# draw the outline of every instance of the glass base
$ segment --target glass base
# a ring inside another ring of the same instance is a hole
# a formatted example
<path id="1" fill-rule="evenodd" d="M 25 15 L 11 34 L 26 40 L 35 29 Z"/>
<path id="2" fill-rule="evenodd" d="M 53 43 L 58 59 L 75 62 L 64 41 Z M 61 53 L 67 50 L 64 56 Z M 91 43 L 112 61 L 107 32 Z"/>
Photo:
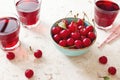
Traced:
<path id="1" fill-rule="evenodd" d="M 40 21 L 37 21 L 37 23 L 32 25 L 28 25 L 22 24 L 23 26 L 24 27 L 28 29 L 31 29 L 37 27 L 40 23 Z"/>
<path id="2" fill-rule="evenodd" d="M 112 27 L 112 25 L 104 27 L 105 26 L 100 26 L 95 23 L 95 25 L 98 29 L 105 30 L 105 31 L 111 29 Z"/>
<path id="3" fill-rule="evenodd" d="M 3 50 L 6 51 L 10 51 L 14 50 L 18 47 L 20 46 L 20 41 L 18 41 L 17 44 L 12 47 L 6 48 L 2 47 Z"/>

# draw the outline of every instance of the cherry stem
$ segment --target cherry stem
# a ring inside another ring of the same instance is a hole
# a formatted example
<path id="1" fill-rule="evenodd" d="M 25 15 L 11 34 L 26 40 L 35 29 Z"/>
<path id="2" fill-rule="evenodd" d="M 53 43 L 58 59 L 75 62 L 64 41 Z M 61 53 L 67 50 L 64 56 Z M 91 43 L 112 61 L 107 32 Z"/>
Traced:
<path id="1" fill-rule="evenodd" d="M 64 17 L 66 18 L 69 14 L 73 15 L 72 12 L 72 10 L 68 11 L 70 12 Z"/>
<path id="2" fill-rule="evenodd" d="M 93 18 L 92 21 L 94 28 L 95 26 L 95 22 Z"/>
<path id="3" fill-rule="evenodd" d="M 29 48 L 31 52 L 34 52 L 31 46 Z"/>
<path id="4" fill-rule="evenodd" d="M 89 23 L 90 21 L 88 15 L 83 11 L 84 16 L 83 17 L 84 20 L 86 16 L 87 19 Z"/>
<path id="5" fill-rule="evenodd" d="M 79 14 L 78 12 L 75 16 L 74 14 L 74 19 L 75 17 L 74 21 L 77 22 Z"/>

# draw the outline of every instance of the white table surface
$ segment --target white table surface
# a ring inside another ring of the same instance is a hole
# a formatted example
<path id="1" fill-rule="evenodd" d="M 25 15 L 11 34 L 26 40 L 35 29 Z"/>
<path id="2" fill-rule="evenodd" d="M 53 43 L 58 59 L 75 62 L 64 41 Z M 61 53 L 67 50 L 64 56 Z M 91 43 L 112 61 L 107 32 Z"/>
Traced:
<path id="1" fill-rule="evenodd" d="M 96 27 L 97 33 L 97 39 L 94 45 L 89 52 L 85 54 L 80 56 L 72 57 L 66 56 L 54 46 L 50 37 L 50 29 L 53 23 L 57 20 L 66 16 L 70 10 L 72 10 L 74 15 L 75 14 L 80 13 L 79 17 L 83 18 L 82 17 L 83 15 L 82 13 L 83 11 L 87 13 L 90 18 L 93 18 L 94 12 L 93 4 L 93 0 L 43 0 L 42 2 L 40 16 L 40 25 L 37 27 L 33 29 L 29 30 L 22 27 L 21 26 L 20 36 L 21 46 L 14 51 L 16 56 L 16 57 L 13 61 L 9 61 L 6 57 L 6 52 L 0 49 L 0 80 L 28 80 L 25 76 L 24 74 L 25 70 L 29 68 L 33 69 L 35 73 L 33 78 L 29 80 L 103 80 L 103 78 L 99 78 L 98 74 L 102 76 L 108 76 L 113 80 L 120 80 L 120 42 L 119 38 L 117 39 L 113 42 L 109 44 L 106 44 L 103 48 L 99 49 L 98 46 L 105 38 L 109 33 L 98 29 Z M 14 0 L 0 0 L 0 12 L 8 11 L 16 13 L 16 11 L 14 5 Z M 29 49 L 30 45 L 34 50 L 39 49 L 43 50 L 43 55 L 41 59 L 35 59 L 32 52 Z M 110 66 L 115 66 L 117 69 L 117 74 L 113 76 L 109 75 L 106 69 Z M 102 65 L 98 62 L 98 58 L 103 55 L 104 55 L 108 57 L 108 62 L 106 65 Z M 118 14 L 118 16 L 115 23 L 120 22 L 119 18 L 120 18 Z"/>

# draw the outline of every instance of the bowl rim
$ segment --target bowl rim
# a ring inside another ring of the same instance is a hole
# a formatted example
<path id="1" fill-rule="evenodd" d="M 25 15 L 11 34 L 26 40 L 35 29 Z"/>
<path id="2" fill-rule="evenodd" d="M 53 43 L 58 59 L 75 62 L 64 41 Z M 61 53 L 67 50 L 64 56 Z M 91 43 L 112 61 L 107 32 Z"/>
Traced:
<path id="1" fill-rule="evenodd" d="M 95 42 L 97 38 L 97 33 L 95 29 L 95 27 L 93 27 L 94 29 L 94 31 L 96 35 L 96 37 L 93 41 L 91 45 L 83 48 L 79 48 L 77 49 L 64 47 L 57 44 L 54 40 L 52 36 L 52 27 L 54 27 L 54 25 L 55 25 L 59 22 L 64 19 L 76 19 L 74 18 L 76 17 L 64 17 L 66 18 L 62 18 L 58 20 L 54 23 L 50 29 L 50 35 L 52 39 L 52 40 L 55 44 L 61 48 L 65 49 L 66 50 L 74 51 L 85 50 L 91 47 Z M 86 21 L 88 25 L 89 24 L 93 26 L 91 23 L 85 20 L 85 23 Z M 77 19 L 82 19 L 80 18 L 76 18 Z"/>

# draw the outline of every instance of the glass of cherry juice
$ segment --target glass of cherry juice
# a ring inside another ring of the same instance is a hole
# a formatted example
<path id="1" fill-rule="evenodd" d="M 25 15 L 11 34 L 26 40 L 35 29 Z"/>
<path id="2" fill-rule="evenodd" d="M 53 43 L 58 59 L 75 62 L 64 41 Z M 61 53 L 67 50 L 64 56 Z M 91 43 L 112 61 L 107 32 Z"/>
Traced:
<path id="1" fill-rule="evenodd" d="M 18 12 L 19 18 L 22 23 L 24 27 L 29 28 L 31 28 L 37 26 L 39 23 L 39 16 L 41 4 L 41 0 L 15 0 L 15 4 L 17 12 Z"/>
<path id="2" fill-rule="evenodd" d="M 120 2 L 117 2 L 120 0 L 95 0 L 94 16 L 95 22 L 96 23 L 98 28 L 103 29 L 110 29 L 111 28 L 114 21 L 118 13 L 120 8 L 118 4 L 116 3 L 120 3 Z"/>
<path id="3" fill-rule="evenodd" d="M 5 13 L 1 12 L 0 15 L 0 47 L 4 50 L 13 50 L 19 46 L 20 45 L 19 38 L 20 24 L 20 23 L 17 16 L 14 14 L 9 13 Z"/>

